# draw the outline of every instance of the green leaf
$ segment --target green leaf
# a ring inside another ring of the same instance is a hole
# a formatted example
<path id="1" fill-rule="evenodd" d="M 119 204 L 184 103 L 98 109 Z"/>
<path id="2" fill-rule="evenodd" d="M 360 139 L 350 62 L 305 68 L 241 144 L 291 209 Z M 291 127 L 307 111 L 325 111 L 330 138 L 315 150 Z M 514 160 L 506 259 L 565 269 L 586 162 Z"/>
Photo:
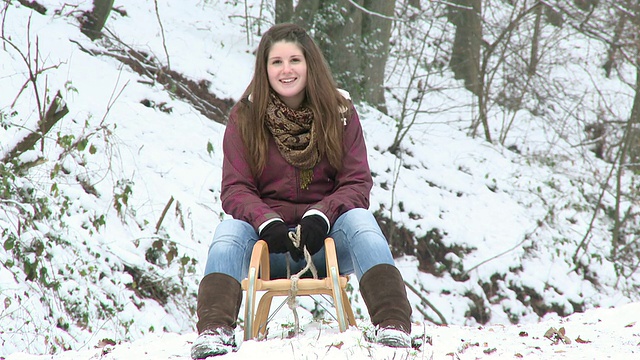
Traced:
<path id="1" fill-rule="evenodd" d="M 84 138 L 80 140 L 77 145 L 77 149 L 80 151 L 84 151 L 88 143 L 88 139 Z"/>
<path id="2" fill-rule="evenodd" d="M 4 249 L 8 251 L 13 249 L 15 244 L 15 238 L 12 236 L 10 236 L 4 243 Z"/>

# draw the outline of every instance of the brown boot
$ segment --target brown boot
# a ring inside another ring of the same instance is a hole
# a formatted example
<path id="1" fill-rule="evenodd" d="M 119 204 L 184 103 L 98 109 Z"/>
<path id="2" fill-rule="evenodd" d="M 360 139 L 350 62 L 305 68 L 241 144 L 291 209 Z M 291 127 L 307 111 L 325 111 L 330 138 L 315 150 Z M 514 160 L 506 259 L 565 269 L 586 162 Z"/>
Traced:
<path id="1" fill-rule="evenodd" d="M 384 345 L 395 347 L 408 347 L 412 344 L 410 339 L 411 327 L 411 315 L 412 309 L 408 299 L 403 279 L 399 271 L 395 266 L 387 264 L 381 264 L 375 266 L 367 271 L 360 280 L 360 291 L 371 318 L 371 322 L 377 329 L 375 341 Z"/>
<path id="2" fill-rule="evenodd" d="M 194 342 L 191 351 L 192 359 L 204 359 L 211 356 L 222 355 L 237 349 L 234 331 L 242 300 L 242 291 L 240 283 L 231 276 L 220 273 L 212 273 L 205 276 L 200 283 L 197 300 L 197 313 L 198 317 L 197 328 L 199 336 Z"/>

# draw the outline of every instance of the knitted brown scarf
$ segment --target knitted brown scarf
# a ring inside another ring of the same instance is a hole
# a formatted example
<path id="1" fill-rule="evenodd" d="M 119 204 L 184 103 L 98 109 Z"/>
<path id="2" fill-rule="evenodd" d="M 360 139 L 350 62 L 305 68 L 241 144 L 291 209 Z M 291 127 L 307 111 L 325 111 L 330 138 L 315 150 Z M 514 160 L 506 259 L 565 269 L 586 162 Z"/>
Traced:
<path id="1" fill-rule="evenodd" d="M 287 162 L 301 170 L 301 189 L 307 189 L 313 175 L 313 167 L 319 162 L 320 158 L 317 142 L 317 131 L 314 125 L 312 109 L 303 106 L 298 109 L 292 109 L 282 102 L 280 98 L 273 92 L 271 92 L 269 105 L 267 106 L 266 123 L 268 129 L 273 136 L 277 145 L 279 151 Z"/>

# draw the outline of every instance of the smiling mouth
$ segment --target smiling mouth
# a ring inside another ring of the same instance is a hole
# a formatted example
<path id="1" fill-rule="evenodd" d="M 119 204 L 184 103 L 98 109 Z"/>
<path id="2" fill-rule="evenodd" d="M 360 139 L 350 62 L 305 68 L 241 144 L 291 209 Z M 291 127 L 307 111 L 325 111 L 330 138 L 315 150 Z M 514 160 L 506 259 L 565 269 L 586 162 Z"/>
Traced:
<path id="1" fill-rule="evenodd" d="M 279 81 L 284 84 L 288 84 L 292 83 L 297 79 L 295 78 L 291 78 L 287 79 L 283 79 Z"/>

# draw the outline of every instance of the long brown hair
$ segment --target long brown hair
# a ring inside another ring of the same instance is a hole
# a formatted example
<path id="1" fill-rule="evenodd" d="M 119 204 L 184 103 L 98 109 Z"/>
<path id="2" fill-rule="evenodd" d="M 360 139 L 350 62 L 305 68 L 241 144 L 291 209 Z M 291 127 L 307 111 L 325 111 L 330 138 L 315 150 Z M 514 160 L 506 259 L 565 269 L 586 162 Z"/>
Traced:
<path id="1" fill-rule="evenodd" d="M 333 167 L 339 170 L 342 166 L 343 150 L 343 118 L 350 118 L 351 104 L 338 91 L 330 70 L 322 53 L 317 45 L 302 27 L 294 24 L 277 24 L 269 29 L 263 36 L 257 49 L 254 73 L 253 77 L 243 96 L 243 100 L 238 105 L 238 125 L 244 144 L 248 151 L 248 158 L 253 174 L 257 176 L 261 173 L 267 162 L 269 132 L 265 123 L 266 111 L 269 100 L 270 87 L 267 72 L 267 60 L 273 44 L 282 41 L 293 43 L 299 46 L 303 53 L 307 66 L 307 82 L 305 90 L 305 103 L 313 112 L 314 118 L 318 131 L 318 145 L 321 156 L 326 156 Z"/>

